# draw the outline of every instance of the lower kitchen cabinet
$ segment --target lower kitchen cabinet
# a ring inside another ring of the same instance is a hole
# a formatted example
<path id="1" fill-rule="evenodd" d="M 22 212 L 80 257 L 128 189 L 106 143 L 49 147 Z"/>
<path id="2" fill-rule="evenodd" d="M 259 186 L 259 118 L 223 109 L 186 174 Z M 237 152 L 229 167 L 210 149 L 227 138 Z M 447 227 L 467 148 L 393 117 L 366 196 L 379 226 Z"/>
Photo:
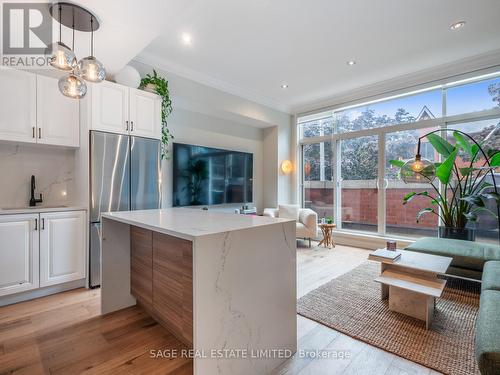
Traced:
<path id="1" fill-rule="evenodd" d="M 15 215 L 0 215 L 0 296 L 12 294 L 38 288 L 39 286 L 39 214 L 17 214 Z"/>
<path id="2" fill-rule="evenodd" d="M 86 226 L 86 216 L 84 211 L 68 211 L 66 212 L 60 212 L 44 213 L 40 214 L 40 287 L 48 286 L 81 279 L 85 277 L 86 244 L 85 232 Z"/>
<path id="3" fill-rule="evenodd" d="M 39 288 L 86 278 L 86 211 L 65 211 L 60 212 L 0 215 L 0 297 Z"/>

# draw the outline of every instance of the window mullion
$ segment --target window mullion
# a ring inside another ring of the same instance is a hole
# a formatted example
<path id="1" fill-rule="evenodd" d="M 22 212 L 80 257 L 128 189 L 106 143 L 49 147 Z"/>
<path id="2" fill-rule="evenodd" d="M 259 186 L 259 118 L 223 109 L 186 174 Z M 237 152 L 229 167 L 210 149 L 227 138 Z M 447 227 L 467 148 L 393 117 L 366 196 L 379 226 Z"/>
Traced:
<path id="1" fill-rule="evenodd" d="M 386 134 L 381 132 L 378 136 L 378 174 L 377 178 L 378 182 L 378 187 L 377 191 L 378 203 L 377 207 L 378 217 L 377 224 L 378 222 L 378 233 L 381 235 L 385 235 L 386 231 L 386 200 L 385 177 L 385 154 Z"/>
<path id="2" fill-rule="evenodd" d="M 333 152 L 335 162 L 334 175 L 334 204 L 334 218 L 337 228 L 342 228 L 342 208 L 341 185 L 341 161 L 340 157 L 341 151 L 341 140 L 331 141 L 334 147 Z"/>

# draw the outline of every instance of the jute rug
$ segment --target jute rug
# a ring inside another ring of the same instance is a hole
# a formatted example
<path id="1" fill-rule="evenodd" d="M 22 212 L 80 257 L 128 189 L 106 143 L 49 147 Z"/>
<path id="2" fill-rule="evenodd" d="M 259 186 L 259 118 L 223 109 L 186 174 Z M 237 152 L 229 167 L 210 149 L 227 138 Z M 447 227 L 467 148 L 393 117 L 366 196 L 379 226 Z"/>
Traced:
<path id="1" fill-rule="evenodd" d="M 299 299 L 297 313 L 359 340 L 446 374 L 455 375 L 479 374 L 474 355 L 474 336 L 475 322 L 478 310 L 480 288 L 479 283 L 469 282 L 464 280 L 449 278 L 442 298 L 437 300 L 434 319 L 430 330 L 426 330 L 424 322 L 401 314 L 389 311 L 387 300 L 382 301 L 380 297 L 380 285 L 372 280 L 380 273 L 380 263 L 368 261 L 355 269 L 323 285 Z"/>

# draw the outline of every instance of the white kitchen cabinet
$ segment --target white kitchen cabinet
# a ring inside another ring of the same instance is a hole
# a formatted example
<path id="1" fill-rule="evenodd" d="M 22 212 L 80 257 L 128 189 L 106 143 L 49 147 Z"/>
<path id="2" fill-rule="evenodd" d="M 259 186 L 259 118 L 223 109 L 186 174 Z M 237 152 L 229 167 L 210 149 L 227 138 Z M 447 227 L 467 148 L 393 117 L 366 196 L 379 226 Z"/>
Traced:
<path id="1" fill-rule="evenodd" d="M 11 141 L 27 142 L 36 143 L 36 75 L 28 72 L 5 68 L 0 68 L 0 140 Z"/>
<path id="2" fill-rule="evenodd" d="M 0 121 L 0 140 L 5 141 L 25 142 L 73 147 L 79 147 L 79 101 L 63 96 L 58 89 L 58 80 L 51 77 L 42 76 L 14 69 L 0 68 Z"/>
<path id="3" fill-rule="evenodd" d="M 161 134 L 161 100 L 158 95 L 141 90 L 130 88 L 130 130 L 130 135 L 152 138 L 160 138 Z"/>
<path id="4" fill-rule="evenodd" d="M 100 83 L 92 84 L 90 96 L 91 108 L 91 121 L 90 128 L 94 130 L 159 139 L 161 138 L 161 98 L 156 94 L 106 81 Z"/>
<path id="5" fill-rule="evenodd" d="M 129 132 L 129 88 L 125 86 L 106 81 L 100 83 L 92 84 L 91 91 L 91 110 L 92 114 L 91 127 L 94 130 L 124 134 Z"/>
<path id="6" fill-rule="evenodd" d="M 75 147 L 79 147 L 80 142 L 79 113 L 79 104 L 78 100 L 69 98 L 61 94 L 58 89 L 58 80 L 54 78 L 37 75 L 37 80 L 37 143 Z"/>
<path id="7" fill-rule="evenodd" d="M 39 287 L 39 214 L 15 214 L 13 215 L 0 215 L 0 296 L 7 295 L 34 289 Z"/>
<path id="8" fill-rule="evenodd" d="M 84 211 L 69 211 L 63 212 L 40 213 L 40 287 L 48 286 L 81 279 L 85 277 L 86 251 L 86 216 Z"/>

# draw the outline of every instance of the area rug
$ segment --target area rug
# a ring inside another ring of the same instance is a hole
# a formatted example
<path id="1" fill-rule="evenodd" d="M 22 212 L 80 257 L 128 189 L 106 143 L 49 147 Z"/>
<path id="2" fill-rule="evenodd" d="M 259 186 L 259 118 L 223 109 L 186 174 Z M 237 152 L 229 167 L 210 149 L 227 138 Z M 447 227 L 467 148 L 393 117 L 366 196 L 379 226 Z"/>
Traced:
<path id="1" fill-rule="evenodd" d="M 479 374 L 474 355 L 474 333 L 479 304 L 480 284 L 460 279 L 449 278 L 442 297 L 437 300 L 434 319 L 430 330 L 425 330 L 425 322 L 388 310 L 388 300 L 382 301 L 380 297 L 380 284 L 373 281 L 380 271 L 380 263 L 368 261 L 353 270 L 321 286 L 298 300 L 298 313 L 303 316 L 357 339 L 445 374 L 456 375 Z"/>

